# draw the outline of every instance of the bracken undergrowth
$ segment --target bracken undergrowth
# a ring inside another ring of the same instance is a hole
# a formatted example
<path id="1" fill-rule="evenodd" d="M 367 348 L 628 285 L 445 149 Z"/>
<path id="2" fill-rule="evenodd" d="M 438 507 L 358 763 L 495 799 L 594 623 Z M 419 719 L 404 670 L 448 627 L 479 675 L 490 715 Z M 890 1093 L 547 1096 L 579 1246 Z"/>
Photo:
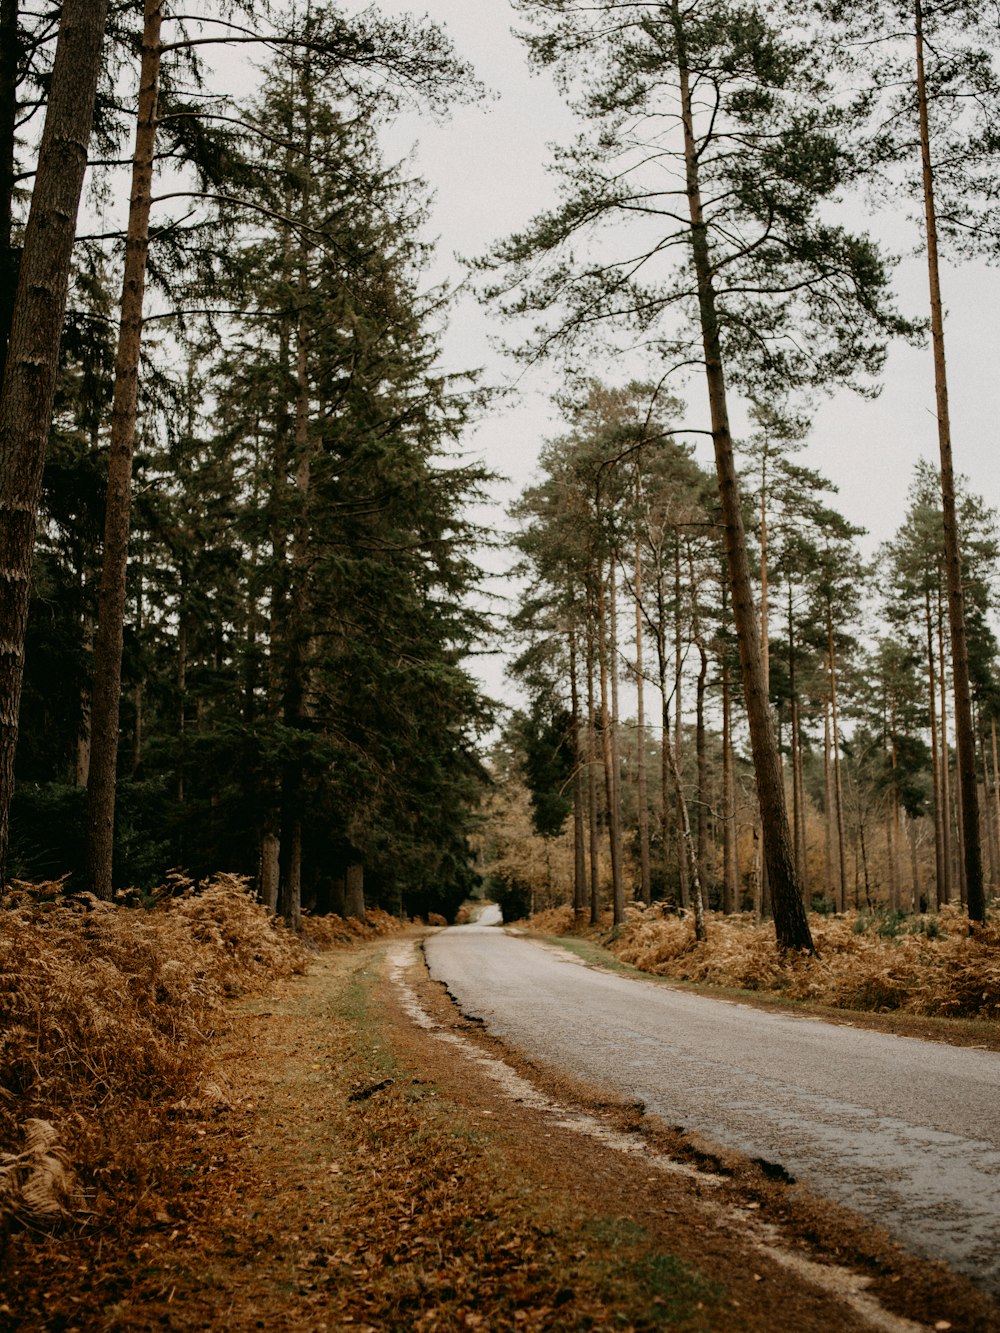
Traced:
<path id="1" fill-rule="evenodd" d="M 779 995 L 835 1008 L 876 1012 L 897 1011 L 915 1015 L 995 1020 L 1000 1017 L 1000 926 L 989 924 L 970 933 L 968 919 L 956 908 L 945 908 L 932 916 L 901 918 L 896 914 L 851 912 L 835 917 L 813 914 L 809 920 L 818 955 L 784 954 L 776 948 L 773 926 L 743 915 L 708 914 L 708 939 L 700 944 L 695 940 L 692 920 L 655 906 L 626 908 L 626 922 L 615 930 L 593 928 L 593 938 L 623 962 L 649 973 L 682 981 Z M 550 936 L 580 933 L 570 908 L 564 906 L 533 916 L 530 928 Z"/>
<path id="2" fill-rule="evenodd" d="M 304 971 L 311 948 L 335 946 L 390 931 L 398 925 L 386 913 L 370 912 L 368 925 L 331 918 L 308 920 L 301 940 L 265 912 L 241 877 L 222 873 L 198 885 L 177 872 L 148 899 L 125 893 L 117 903 L 104 903 L 87 893 L 66 893 L 64 883 L 12 884 L 0 900 L 0 1257 L 11 1227 L 47 1228 L 69 1221 L 98 1230 L 126 1230 L 158 1205 L 160 1179 L 170 1171 L 160 1145 L 170 1119 L 228 1104 L 227 1093 L 205 1064 L 208 1038 L 223 1024 L 225 999 L 266 989 L 274 980 Z"/>

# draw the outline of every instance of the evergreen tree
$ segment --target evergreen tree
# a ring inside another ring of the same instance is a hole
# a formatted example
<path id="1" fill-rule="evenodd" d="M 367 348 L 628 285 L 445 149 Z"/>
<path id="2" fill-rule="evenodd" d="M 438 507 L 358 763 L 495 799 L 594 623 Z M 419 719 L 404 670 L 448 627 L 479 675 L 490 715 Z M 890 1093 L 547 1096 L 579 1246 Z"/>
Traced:
<path id="1" fill-rule="evenodd" d="M 705 370 L 736 633 L 739 644 L 777 934 L 782 947 L 812 948 L 793 863 L 779 760 L 765 685 L 730 432 L 727 385 L 760 392 L 848 380 L 880 366 L 885 333 L 904 327 L 887 308 L 887 275 L 872 244 L 820 220 L 819 202 L 835 194 L 849 175 L 813 50 L 784 34 L 781 16 L 738 4 L 646 5 L 607 0 L 588 6 L 573 0 L 523 0 L 519 7 L 537 22 L 529 40 L 534 58 L 553 67 L 579 109 L 597 128 L 559 156 L 566 203 L 497 249 L 492 263 L 504 273 L 493 294 L 514 288 L 508 310 L 550 312 L 536 349 L 578 344 L 606 324 L 657 349 L 668 368 L 698 359 Z M 625 250 L 579 248 L 596 229 L 623 220 L 634 223 L 635 242 Z"/>

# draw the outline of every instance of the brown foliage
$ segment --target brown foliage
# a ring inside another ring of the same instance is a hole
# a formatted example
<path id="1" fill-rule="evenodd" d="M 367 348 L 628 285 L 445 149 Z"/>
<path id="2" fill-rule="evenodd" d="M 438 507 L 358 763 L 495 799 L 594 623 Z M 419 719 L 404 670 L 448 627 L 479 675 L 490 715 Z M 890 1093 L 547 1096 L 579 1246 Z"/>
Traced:
<path id="1" fill-rule="evenodd" d="M 388 935 L 398 931 L 403 923 L 383 910 L 368 908 L 364 922 L 356 918 L 342 918 L 335 914 L 316 917 L 304 916 L 302 922 L 302 935 L 305 941 L 320 948 L 325 948 L 348 945 L 366 939 Z"/>
<path id="2" fill-rule="evenodd" d="M 970 935 L 968 919 L 957 909 L 945 909 L 935 917 L 868 916 L 854 911 L 838 917 L 811 916 L 810 923 L 819 956 L 783 955 L 776 946 L 771 923 L 755 923 L 751 917 L 710 915 L 708 940 L 700 945 L 695 942 L 692 921 L 654 906 L 648 909 L 628 908 L 626 924 L 616 933 L 600 932 L 598 937 L 620 960 L 646 972 L 688 982 L 769 993 L 837 1008 L 876 1012 L 897 1010 L 912 1015 L 1000 1019 L 1000 926 L 981 927 Z M 532 928 L 547 934 L 568 935 L 575 932 L 571 908 L 557 908 L 532 918 Z"/>
<path id="3" fill-rule="evenodd" d="M 84 1200 L 91 1216 L 114 1209 L 118 1193 L 128 1194 L 146 1175 L 144 1159 L 158 1119 L 197 1098 L 205 1036 L 224 998 L 261 988 L 275 978 L 303 970 L 305 957 L 301 944 L 268 918 L 238 877 L 221 874 L 197 889 L 181 876 L 173 876 L 151 910 L 134 910 L 64 893 L 62 885 L 14 885 L 0 907 L 0 1231 L 6 1214 L 29 1220 L 52 1220 L 70 1203 Z M 82 1192 L 72 1199 L 70 1162 L 79 1176 Z"/>

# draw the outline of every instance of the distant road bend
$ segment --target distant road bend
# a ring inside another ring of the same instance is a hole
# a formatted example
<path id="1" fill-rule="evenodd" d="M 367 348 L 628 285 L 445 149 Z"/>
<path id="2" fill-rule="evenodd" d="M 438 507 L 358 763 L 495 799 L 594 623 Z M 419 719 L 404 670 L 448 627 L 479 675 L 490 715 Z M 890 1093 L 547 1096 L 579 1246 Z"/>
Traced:
<path id="1" fill-rule="evenodd" d="M 944 1259 L 994 1293 L 1000 1291 L 1000 1054 L 880 1034 L 715 1000 L 589 968 L 570 955 L 480 924 L 441 931 L 426 941 L 431 976 L 445 984 L 464 1012 L 526 1052 L 581 1078 L 642 1101 L 648 1112 L 753 1156 L 779 1164 L 817 1193 L 841 1202 L 884 1227 L 918 1255 Z"/>

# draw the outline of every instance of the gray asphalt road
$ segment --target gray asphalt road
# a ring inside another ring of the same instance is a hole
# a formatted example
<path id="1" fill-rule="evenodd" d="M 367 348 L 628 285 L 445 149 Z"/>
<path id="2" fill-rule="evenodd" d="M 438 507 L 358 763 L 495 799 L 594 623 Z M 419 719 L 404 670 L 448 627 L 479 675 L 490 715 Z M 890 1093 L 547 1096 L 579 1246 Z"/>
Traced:
<path id="1" fill-rule="evenodd" d="M 446 930 L 426 941 L 431 975 L 445 983 L 463 1010 L 524 1050 L 585 1079 L 638 1099 L 663 1120 L 782 1166 L 821 1195 L 840 1200 L 885 1227 L 917 1253 L 946 1260 L 989 1289 L 1000 1292 L 1000 1054 L 894 1037 L 709 999 L 587 968 L 572 956 L 480 924 Z"/>

